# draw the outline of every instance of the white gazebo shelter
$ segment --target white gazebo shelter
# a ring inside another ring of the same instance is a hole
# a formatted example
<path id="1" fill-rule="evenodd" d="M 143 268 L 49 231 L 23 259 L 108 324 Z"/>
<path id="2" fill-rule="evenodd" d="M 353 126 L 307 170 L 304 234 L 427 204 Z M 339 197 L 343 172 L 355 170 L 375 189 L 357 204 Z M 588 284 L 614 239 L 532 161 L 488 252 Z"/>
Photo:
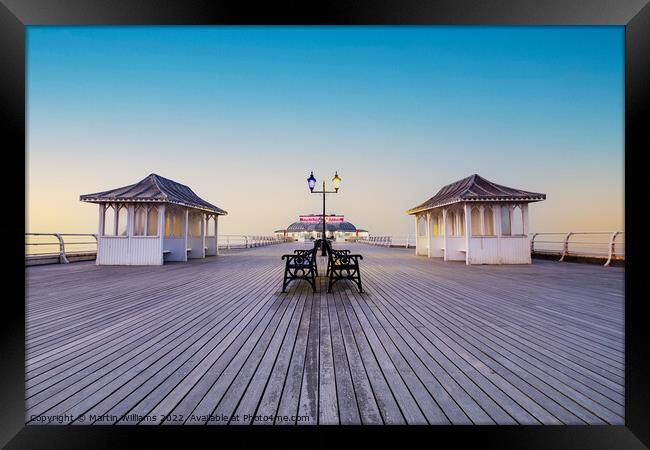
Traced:
<path id="1" fill-rule="evenodd" d="M 218 254 L 217 238 L 218 216 L 227 214 L 227 212 L 201 199 L 187 186 L 152 173 L 138 183 L 107 191 L 79 196 L 81 201 L 99 204 L 99 228 L 97 238 L 97 265 L 162 265 L 164 261 L 182 261 Z"/>
<path id="2" fill-rule="evenodd" d="M 531 256 L 528 232 L 529 228 L 528 203 L 545 200 L 546 194 L 525 191 L 496 184 L 475 174 L 445 186 L 427 201 L 407 211 L 407 214 L 415 216 L 416 236 L 416 255 L 442 258 L 446 261 L 465 261 L 467 265 L 474 264 L 531 264 Z"/>

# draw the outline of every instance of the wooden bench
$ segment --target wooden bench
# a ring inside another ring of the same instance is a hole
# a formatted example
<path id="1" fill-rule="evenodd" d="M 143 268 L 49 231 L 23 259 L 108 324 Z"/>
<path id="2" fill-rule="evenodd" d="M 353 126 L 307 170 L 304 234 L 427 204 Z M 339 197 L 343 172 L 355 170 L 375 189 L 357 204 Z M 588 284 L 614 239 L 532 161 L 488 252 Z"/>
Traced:
<path id="1" fill-rule="evenodd" d="M 312 249 L 308 250 L 295 250 L 294 253 L 282 255 L 282 260 L 286 260 L 284 275 L 282 292 L 286 292 L 286 288 L 289 283 L 294 280 L 304 280 L 309 282 L 314 292 L 316 292 L 316 286 L 317 266 L 316 262 L 319 245 L 318 240 Z"/>

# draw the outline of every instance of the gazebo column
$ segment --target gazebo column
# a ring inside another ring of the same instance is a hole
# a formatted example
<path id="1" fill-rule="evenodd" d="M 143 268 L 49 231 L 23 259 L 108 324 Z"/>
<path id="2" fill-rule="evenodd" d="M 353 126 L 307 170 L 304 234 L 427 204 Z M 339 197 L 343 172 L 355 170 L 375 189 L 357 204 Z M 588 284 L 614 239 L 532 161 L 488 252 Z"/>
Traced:
<path id="1" fill-rule="evenodd" d="M 210 215 L 206 213 L 202 215 L 202 221 L 201 225 L 203 230 L 203 240 L 204 246 L 203 244 L 204 252 L 204 257 L 207 257 L 210 253 L 210 249 L 208 246 L 207 234 L 208 230 L 208 221 L 210 217 Z"/>
<path id="2" fill-rule="evenodd" d="M 113 229 L 111 235 L 113 236 L 117 236 L 118 234 L 118 229 L 119 209 L 119 204 L 115 203 L 114 203 L 110 205 L 112 207 L 113 211 L 113 220 L 112 227 Z"/>
<path id="3" fill-rule="evenodd" d="M 149 216 L 149 211 L 151 207 L 150 205 L 144 205 L 144 231 L 145 235 L 148 235 L 148 230 L 149 230 L 148 226 Z"/>
<path id="4" fill-rule="evenodd" d="M 521 205 L 522 220 L 522 224 L 523 232 L 525 236 L 526 244 L 526 249 L 530 249 L 529 223 L 529 219 L 528 214 L 529 214 L 528 203 L 525 203 Z M 526 256 L 528 256 L 527 261 L 528 264 L 532 263 L 532 252 L 528 251 Z"/>
<path id="5" fill-rule="evenodd" d="M 431 217 L 431 213 L 427 211 L 426 215 L 426 219 L 427 233 L 426 231 L 427 243 L 428 247 L 427 249 L 427 253 L 428 259 L 432 257 L 431 247 L 432 249 Z"/>
<path id="6" fill-rule="evenodd" d="M 218 239 L 218 219 L 219 215 L 215 213 L 214 217 L 215 225 L 214 227 L 215 253 L 218 257 L 219 254 Z"/>
<path id="7" fill-rule="evenodd" d="M 465 203 L 464 206 L 465 235 L 466 264 L 469 265 L 471 264 L 471 248 L 470 244 L 471 242 L 471 232 L 472 228 L 471 217 L 471 208 L 469 203 Z"/>
<path id="8" fill-rule="evenodd" d="M 420 215 L 416 214 L 414 215 L 415 219 L 415 238 L 416 256 L 419 255 L 420 251 L 419 244 L 420 246 L 419 231 L 418 227 L 419 223 L 419 216 Z"/>
<path id="9" fill-rule="evenodd" d="M 99 219 L 98 234 L 97 232 L 98 238 L 104 235 L 105 219 L 105 204 L 100 202 L 99 207 Z"/>
<path id="10" fill-rule="evenodd" d="M 448 213 L 447 208 L 442 208 L 442 219 L 443 237 L 444 243 L 443 260 L 448 262 L 448 228 L 449 230 L 448 223 Z"/>
<path id="11" fill-rule="evenodd" d="M 165 223 L 165 210 L 166 208 L 164 204 L 160 204 L 158 207 L 158 215 L 157 234 L 159 238 L 160 265 L 164 264 L 164 253 L 163 255 L 164 247 Z"/>
<path id="12" fill-rule="evenodd" d="M 513 233 L 513 229 L 514 207 L 516 207 L 512 204 L 509 204 L 508 206 L 507 204 L 509 216 L 510 230 L 510 234 L 512 237 Z"/>
<path id="13" fill-rule="evenodd" d="M 97 244 L 97 253 L 95 261 L 95 265 L 100 265 L 101 258 L 100 253 L 103 252 L 102 248 L 105 223 L 106 204 L 100 202 L 99 207 L 99 222 L 97 236 L 96 240 Z"/>
<path id="14" fill-rule="evenodd" d="M 528 203 L 520 204 L 521 208 L 522 216 L 523 234 L 527 236 L 529 235 L 529 219 L 528 215 L 529 211 L 528 207 Z"/>
<path id="15" fill-rule="evenodd" d="M 206 252 L 206 256 L 214 256 L 218 254 L 217 242 L 216 231 L 216 219 L 217 215 L 210 214 L 206 214 L 205 221 L 205 231 L 206 229 L 205 236 L 206 234 L 205 243 L 207 248 Z M 208 231 L 210 228 L 209 224 L 210 220 L 214 220 L 214 234 L 208 235 Z"/>
<path id="16" fill-rule="evenodd" d="M 134 234 L 135 205 L 131 204 L 127 204 L 129 205 L 126 205 L 127 209 L 127 237 L 130 239 Z"/>
<path id="17" fill-rule="evenodd" d="M 188 214 L 188 248 L 192 248 L 188 255 L 188 259 L 205 258 L 205 214 L 202 212 L 198 212 L 195 210 L 191 210 Z"/>
<path id="18" fill-rule="evenodd" d="M 206 253 L 206 240 L 207 226 L 206 219 L 207 215 L 203 213 L 202 212 L 201 219 L 201 257 L 205 259 Z"/>
<path id="19" fill-rule="evenodd" d="M 500 264 L 502 259 L 501 254 L 501 238 L 502 234 L 501 205 L 499 204 L 495 204 L 493 209 L 495 232 L 497 239 L 497 247 L 498 263 Z"/>
<path id="20" fill-rule="evenodd" d="M 135 209 L 135 204 L 126 204 L 127 211 L 126 244 L 126 252 L 125 259 L 129 265 L 135 263 L 136 256 L 132 250 L 132 240 L 134 235 Z"/>
<path id="21" fill-rule="evenodd" d="M 182 257 L 182 261 L 186 261 L 188 260 L 187 256 L 188 252 L 187 251 L 188 246 L 189 212 L 189 208 L 184 208 L 184 215 L 182 234 L 182 238 L 184 243 L 182 248 L 183 250 Z"/>

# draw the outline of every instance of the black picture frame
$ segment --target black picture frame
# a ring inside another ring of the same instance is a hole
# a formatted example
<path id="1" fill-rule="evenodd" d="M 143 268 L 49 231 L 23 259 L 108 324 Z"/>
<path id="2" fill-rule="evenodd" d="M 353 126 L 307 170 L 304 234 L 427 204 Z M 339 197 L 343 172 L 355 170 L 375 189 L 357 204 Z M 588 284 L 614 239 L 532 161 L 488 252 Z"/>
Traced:
<path id="1" fill-rule="evenodd" d="M 442 439 L 452 440 L 454 447 L 469 444 L 501 448 L 643 448 L 650 445 L 650 405 L 649 337 L 644 295 L 639 266 L 644 248 L 635 209 L 641 205 L 641 158 L 648 145 L 648 91 L 650 83 L 650 7 L 647 0 L 552 0 L 463 0 L 447 1 L 405 0 L 390 2 L 385 0 L 319 3 L 302 2 L 290 6 L 269 2 L 251 7 L 247 2 L 158 0 L 0 0 L 0 84 L 4 155 L 5 211 L 10 211 L 12 219 L 0 221 L 4 239 L 3 300 L 2 348 L 0 366 L 1 391 L 0 444 L 9 448 L 112 448 L 137 443 L 133 438 L 144 439 L 149 447 L 154 439 L 187 444 L 198 434 L 210 433 L 209 442 L 222 445 L 226 438 L 238 438 L 240 446 L 247 446 L 248 438 L 270 430 L 266 427 L 236 427 L 228 430 L 222 427 L 158 427 L 69 427 L 24 425 L 24 324 L 24 268 L 20 255 L 24 231 L 25 183 L 26 164 L 25 81 L 25 27 L 31 25 L 124 25 L 317 24 L 546 25 L 625 25 L 625 201 L 629 206 L 625 213 L 626 250 L 625 311 L 625 426 L 562 426 L 470 427 L 448 426 L 417 427 L 406 430 L 418 432 L 425 441 L 440 445 Z M 314 433 L 323 431 L 323 427 L 289 427 L 281 431 L 286 445 L 308 439 L 315 443 Z M 381 440 L 387 433 L 406 429 L 390 427 L 356 427 L 363 437 Z M 327 430 L 336 433 L 345 427 L 334 427 Z"/>

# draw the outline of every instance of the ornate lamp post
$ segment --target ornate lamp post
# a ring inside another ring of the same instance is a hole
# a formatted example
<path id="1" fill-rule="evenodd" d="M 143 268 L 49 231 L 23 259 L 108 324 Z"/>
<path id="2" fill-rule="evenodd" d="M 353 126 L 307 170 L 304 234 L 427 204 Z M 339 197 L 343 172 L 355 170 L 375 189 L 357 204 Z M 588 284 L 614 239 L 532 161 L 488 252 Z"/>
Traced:
<path id="1" fill-rule="evenodd" d="M 314 190 L 316 184 L 316 180 L 312 171 L 308 179 L 307 179 L 309 188 L 311 192 L 315 194 L 322 193 L 323 198 L 322 239 L 325 240 L 326 236 L 326 194 L 337 194 L 340 186 L 341 179 L 336 171 L 332 181 L 334 191 L 326 191 L 325 181 L 323 181 L 323 189 L 319 191 Z M 322 256 L 327 256 L 326 247 L 324 244 L 322 247 Z"/>

